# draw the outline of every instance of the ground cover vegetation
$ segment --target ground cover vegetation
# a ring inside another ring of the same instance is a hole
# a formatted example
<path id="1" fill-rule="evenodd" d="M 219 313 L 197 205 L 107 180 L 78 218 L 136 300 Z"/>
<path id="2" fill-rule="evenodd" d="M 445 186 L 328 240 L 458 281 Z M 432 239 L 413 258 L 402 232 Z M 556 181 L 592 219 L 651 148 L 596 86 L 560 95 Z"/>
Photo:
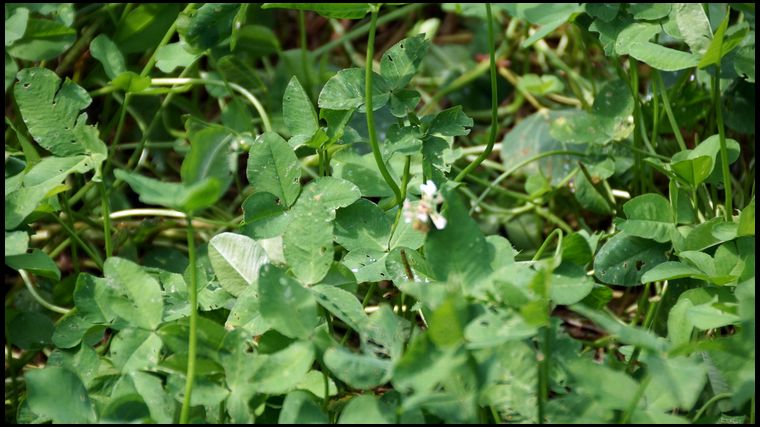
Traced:
<path id="1" fill-rule="evenodd" d="M 84 4 L 5 4 L 5 421 L 21 423 L 155 422 L 160 423 L 477 423 L 755 423 L 755 4 Z"/>

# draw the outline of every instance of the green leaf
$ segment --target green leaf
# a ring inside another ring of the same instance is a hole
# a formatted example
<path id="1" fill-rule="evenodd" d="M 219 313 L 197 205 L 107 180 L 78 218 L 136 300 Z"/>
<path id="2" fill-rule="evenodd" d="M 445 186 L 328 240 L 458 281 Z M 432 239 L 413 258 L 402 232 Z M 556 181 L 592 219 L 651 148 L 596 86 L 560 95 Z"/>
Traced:
<path id="1" fill-rule="evenodd" d="M 260 299 L 259 305 L 262 317 L 271 327 L 284 335 L 293 338 L 308 338 L 312 333 L 318 322 L 316 301 L 312 293 L 296 280 L 286 275 L 282 269 L 271 265 L 264 265 L 261 270 L 258 284 Z"/>
<path id="2" fill-rule="evenodd" d="M 255 239 L 266 239 L 281 236 L 284 232 L 291 219 L 291 214 L 284 209 L 287 209 L 278 203 L 278 198 L 271 193 L 263 192 L 251 194 L 243 203 L 242 208 L 244 212 L 245 233 L 250 233 Z"/>
<path id="3" fill-rule="evenodd" d="M 328 415 L 324 413 L 320 404 L 312 393 L 300 390 L 296 390 L 287 394 L 282 405 L 282 409 L 279 414 L 278 424 L 328 424 L 330 421 Z"/>
<path id="4" fill-rule="evenodd" d="M 671 168 L 676 175 L 688 184 L 695 188 L 709 176 L 714 166 L 714 159 L 708 156 L 694 156 L 689 153 L 691 149 L 677 153 L 672 158 Z"/>
<path id="5" fill-rule="evenodd" d="M 673 216 L 671 206 L 668 200 L 658 194 L 651 193 L 635 197 L 624 204 L 623 209 L 626 215 L 627 220 L 619 224 L 620 229 L 630 235 L 654 240 L 662 243 L 670 241 L 670 234 L 675 231 L 675 225 Z"/>
<path id="6" fill-rule="evenodd" d="M 465 364 L 467 360 L 465 353 L 458 347 L 441 350 L 434 345 L 426 334 L 422 334 L 413 339 L 403 356 L 394 366 L 392 384 L 398 392 L 414 391 L 418 393 L 430 391 Z"/>
<path id="7" fill-rule="evenodd" d="M 358 332 L 363 331 L 369 320 L 360 302 L 355 295 L 335 286 L 329 285 L 318 285 L 311 288 L 312 293 L 315 295 L 317 302 L 335 316 L 344 322 L 352 329 Z"/>
<path id="8" fill-rule="evenodd" d="M 53 71 L 43 68 L 26 68 L 17 73 L 19 81 L 14 85 L 14 94 L 25 123 L 30 133 L 41 146 L 56 155 L 64 157 L 80 154 L 97 153 L 102 155 L 104 161 L 107 150 L 103 142 L 99 140 L 97 127 L 86 125 L 87 113 L 78 113 L 91 104 L 91 98 L 84 89 L 68 79 L 61 85 L 61 79 Z"/>
<path id="9" fill-rule="evenodd" d="M 395 314 L 390 306 L 386 304 L 381 304 L 378 309 L 369 316 L 369 320 L 365 325 L 362 331 L 360 331 L 361 347 L 365 354 L 372 354 L 381 358 L 389 358 L 395 362 L 401 357 L 404 347 L 409 335 L 410 326 L 410 322 L 402 318 Z"/>
<path id="10" fill-rule="evenodd" d="M 524 74 L 518 83 L 518 87 L 535 95 L 543 96 L 552 93 L 564 91 L 564 85 L 559 78 L 553 75 L 545 75 L 539 76 L 535 74 Z"/>
<path id="11" fill-rule="evenodd" d="M 283 252 L 285 259 L 292 269 L 296 276 L 306 284 L 318 283 L 327 273 L 333 260 L 334 251 L 333 240 L 333 221 L 335 216 L 334 211 L 327 209 L 320 203 L 299 202 L 292 211 L 293 217 L 283 236 Z M 304 191 L 304 197 L 311 184 L 311 182 Z"/>
<path id="12" fill-rule="evenodd" d="M 230 37 L 232 30 L 232 22 L 240 7 L 240 4 L 234 3 L 208 3 L 189 13 L 183 12 L 178 19 L 177 30 L 187 44 L 198 50 L 203 51 L 215 47 Z"/>
<path id="13" fill-rule="evenodd" d="M 161 339 L 155 332 L 142 329 L 132 328 L 128 328 L 120 331 L 114 336 L 109 347 L 110 359 L 114 366 L 122 373 L 126 373 L 143 370 L 154 370 L 158 365 L 160 352 L 163 345 Z"/>
<path id="14" fill-rule="evenodd" d="M 207 177 L 201 181 L 191 185 L 185 185 L 181 183 L 169 183 L 127 172 L 117 168 L 113 174 L 118 178 L 128 183 L 133 190 L 139 194 L 141 201 L 147 204 L 163 206 L 189 213 L 204 209 L 215 204 L 222 195 L 222 186 L 216 178 Z"/>
<path id="15" fill-rule="evenodd" d="M 351 399 L 342 410 L 337 424 L 391 424 L 396 422 L 396 414 L 384 410 L 387 408 L 381 408 L 378 398 L 372 395 L 360 395 Z"/>
<path id="16" fill-rule="evenodd" d="M 725 326 L 738 324 L 741 322 L 741 318 L 735 314 L 723 310 L 712 303 L 696 305 L 686 310 L 686 317 L 693 326 L 701 330 L 706 330 L 720 328 Z"/>
<path id="17" fill-rule="evenodd" d="M 133 325 L 150 330 L 154 330 L 161 324 L 163 312 L 163 301 L 159 282 L 145 271 L 138 265 L 126 259 L 116 257 L 112 257 L 107 259 L 104 265 L 104 271 L 107 285 L 114 293 L 110 298 L 110 307 L 113 312 Z"/>
<path id="18" fill-rule="evenodd" d="M 350 68 L 341 70 L 327 81 L 319 95 L 318 102 L 319 107 L 335 110 L 349 110 L 358 108 L 360 112 L 365 112 L 364 104 L 365 86 L 365 70 L 360 68 Z M 373 110 L 376 111 L 384 106 L 389 101 L 389 88 L 387 83 L 384 78 L 380 75 L 373 73 L 372 82 Z"/>
<path id="19" fill-rule="evenodd" d="M 77 352 L 57 349 L 52 352 L 48 358 L 47 362 L 47 366 L 55 366 L 67 369 L 77 374 L 83 382 L 85 387 L 89 387 L 97 376 L 101 360 L 99 356 L 92 347 L 86 345 L 82 345 Z"/>
<path id="20" fill-rule="evenodd" d="M 156 65 L 163 73 L 170 73 L 179 67 L 184 68 L 189 66 L 197 60 L 201 56 L 190 52 L 186 48 L 186 44 L 182 42 L 178 42 L 174 43 L 170 43 L 160 47 L 156 54 Z"/>
<path id="21" fill-rule="evenodd" d="M 6 47 L 13 44 L 17 40 L 23 37 L 24 33 L 25 33 L 29 17 L 29 9 L 22 7 L 17 7 L 8 18 L 6 10 L 5 29 L 5 45 Z"/>
<path id="22" fill-rule="evenodd" d="M 522 340 L 534 336 L 538 330 L 535 326 L 529 324 L 519 316 L 502 311 L 494 312 L 489 311 L 473 319 L 466 327 L 464 331 L 464 335 L 469 349 L 487 348 L 498 346 L 507 342 Z"/>
<path id="23" fill-rule="evenodd" d="M 116 44 L 105 34 L 100 34 L 91 41 L 90 46 L 91 55 L 101 63 L 107 76 L 112 79 L 127 70 L 125 63 L 124 57 Z"/>
<path id="24" fill-rule="evenodd" d="M 462 111 L 462 106 L 458 105 L 442 111 L 435 115 L 427 130 L 427 135 L 458 136 L 468 135 L 470 132 L 469 128 L 473 126 L 473 120 Z"/>
<path id="25" fill-rule="evenodd" d="M 6 327 L 9 342 L 24 350 L 40 350 L 52 343 L 51 339 L 54 331 L 54 324 L 48 316 L 34 312 L 22 312 L 11 319 L 10 321 L 6 320 Z"/>
<path id="26" fill-rule="evenodd" d="M 254 372 L 250 381 L 250 385 L 257 393 L 272 394 L 283 394 L 295 388 L 304 378 L 314 362 L 315 354 L 312 344 L 304 341 L 296 341 L 283 350 L 269 355 L 257 355 L 251 368 Z"/>
<path id="27" fill-rule="evenodd" d="M 628 54 L 633 57 L 655 68 L 665 71 L 675 71 L 693 67 L 700 61 L 697 55 L 668 48 L 658 44 L 644 41 L 646 42 L 634 42 L 628 48 Z"/>
<path id="28" fill-rule="evenodd" d="M 344 19 L 361 19 L 371 11 L 371 5 L 367 3 L 264 3 L 262 6 L 263 9 L 277 8 L 282 8 L 313 11 L 327 18 Z"/>
<path id="29" fill-rule="evenodd" d="M 5 235 L 5 256 L 11 256 L 23 254 L 27 252 L 29 241 L 29 236 L 27 232 L 23 231 L 14 231 L 9 233 L 6 230 Z"/>
<path id="30" fill-rule="evenodd" d="M 419 104 L 421 95 L 418 91 L 402 89 L 401 90 L 397 90 L 391 93 L 390 98 L 390 110 L 393 115 L 400 118 L 406 117 L 408 113 L 415 111 L 417 105 Z"/>
<path id="31" fill-rule="evenodd" d="M 589 360 L 577 359 L 567 365 L 568 372 L 575 378 L 579 394 L 586 396 L 595 403 L 605 408 L 624 410 L 628 408 L 638 387 L 637 382 L 624 373 Z"/>
<path id="32" fill-rule="evenodd" d="M 428 318 L 428 327 L 427 332 L 430 339 L 438 348 L 445 348 L 457 346 L 464 341 L 464 331 L 467 320 L 467 315 L 466 308 L 460 298 L 456 297 L 448 297 L 436 308 Z"/>
<path id="33" fill-rule="evenodd" d="M 239 296 L 258 279 L 261 267 L 269 262 L 267 255 L 259 243 L 243 235 L 225 232 L 215 236 L 209 241 L 208 256 L 220 284 L 226 291 L 235 296 Z"/>
<path id="34" fill-rule="evenodd" d="M 273 132 L 266 132 L 257 138 L 256 142 L 251 146 L 247 169 L 248 180 L 254 188 L 254 192 L 268 192 L 279 198 L 287 208 L 292 206 L 300 192 L 300 166 L 294 151 L 283 138 Z"/>
<path id="35" fill-rule="evenodd" d="M 563 262 L 552 274 L 550 293 L 551 300 L 558 304 L 564 305 L 568 305 L 576 303 L 582 300 L 591 293 L 594 283 L 591 277 L 587 275 L 585 269 L 575 264 L 568 262 Z"/>
<path id="36" fill-rule="evenodd" d="M 313 135 L 319 127 L 319 123 L 318 118 L 310 99 L 301 85 L 297 78 L 293 76 L 287 86 L 284 93 L 282 102 L 283 116 L 285 123 L 292 135 Z"/>
<path id="37" fill-rule="evenodd" d="M 47 368 L 29 371 L 24 374 L 27 391 L 27 400 L 32 411 L 57 423 L 73 424 L 82 423 L 95 423 L 96 415 L 93 405 L 83 384 L 76 374 L 64 368 L 56 367 L 45 367 Z"/>
<path id="38" fill-rule="evenodd" d="M 270 55 L 281 52 L 282 48 L 279 40 L 274 31 L 268 27 L 263 25 L 246 25 L 236 30 L 233 30 L 233 37 L 230 43 L 234 43 L 233 53 L 237 55 L 245 55 L 252 59 Z"/>
<path id="39" fill-rule="evenodd" d="M 234 136 L 228 129 L 217 125 L 213 125 L 196 132 L 188 131 L 191 146 L 189 154 L 185 158 L 181 167 L 181 178 L 184 185 L 195 185 L 210 177 L 216 178 L 221 187 L 219 192 L 224 193 L 232 181 L 229 159 L 230 144 Z"/>
<path id="40" fill-rule="evenodd" d="M 692 358 L 683 357 L 667 358 L 662 358 L 655 355 L 647 355 L 642 360 L 647 366 L 652 381 L 645 390 L 645 397 L 647 401 L 647 410 L 669 411 L 677 407 L 688 411 L 692 409 L 705 385 L 707 371 L 705 366 Z"/>
<path id="41" fill-rule="evenodd" d="M 698 68 L 702 69 L 721 62 L 722 58 L 738 46 L 747 34 L 749 30 L 748 26 L 744 26 L 738 25 L 727 31 L 728 25 L 729 17 L 726 13 L 726 15 L 718 28 L 715 32 L 711 41 L 707 49 L 698 64 Z"/>
<path id="42" fill-rule="evenodd" d="M 401 89 L 408 85 L 417 70 L 429 47 L 430 42 L 426 40 L 425 34 L 418 34 L 418 35 L 404 39 L 396 43 L 384 53 L 381 59 L 381 75 L 386 81 L 391 91 Z"/>
<path id="43" fill-rule="evenodd" d="M 350 269 L 355 276 L 357 283 L 382 281 L 388 279 L 388 274 L 385 267 L 387 256 L 387 252 L 378 250 L 368 249 L 361 248 L 351 251 L 344 257 L 342 261 L 345 266 Z"/>
<path id="44" fill-rule="evenodd" d="M 680 3 L 675 5 L 675 17 L 678 28 L 682 35 L 685 41 L 689 46 L 692 53 L 698 55 L 704 55 L 708 48 L 712 37 L 712 32 L 709 21 L 702 6 L 695 3 Z"/>
<path id="45" fill-rule="evenodd" d="M 666 260 L 666 252 L 670 246 L 650 240 L 628 235 L 624 233 L 618 233 L 604 244 L 597 254 L 594 263 L 594 275 L 604 283 L 625 286 L 636 286 L 641 285 L 641 276 L 652 268 Z"/>
<path id="46" fill-rule="evenodd" d="M 580 304 L 576 304 L 569 307 L 574 311 L 579 313 L 586 317 L 598 325 L 621 342 L 657 352 L 664 351 L 666 347 L 664 340 L 648 330 L 639 328 L 622 323 L 603 312 L 593 310 Z"/>
<path id="47" fill-rule="evenodd" d="M 147 76 L 142 76 L 130 71 L 125 71 L 114 78 L 111 83 L 116 88 L 128 92 L 140 92 L 148 88 L 151 84 L 151 79 Z"/>
<path id="48" fill-rule="evenodd" d="M 385 360 L 366 355 L 355 354 L 341 347 L 331 347 L 325 352 L 323 357 L 325 365 L 336 378 L 344 382 L 353 388 L 360 389 L 370 389 L 386 383 L 390 379 L 392 365 L 390 360 Z"/>
<path id="49" fill-rule="evenodd" d="M 307 284 L 316 283 L 324 277 L 332 264 L 334 251 L 333 240 L 333 221 L 335 217 L 335 209 L 348 206 L 361 197 L 359 189 L 350 182 L 335 177 L 322 177 L 314 180 L 308 184 L 292 210 L 293 218 L 283 236 L 283 252 L 286 260 L 293 270 L 297 277 Z"/>
<path id="50" fill-rule="evenodd" d="M 639 3 L 635 4 L 631 4 L 628 9 L 629 13 L 633 14 L 634 19 L 639 20 L 657 20 L 667 16 L 670 14 L 672 6 L 670 3 Z"/>
<path id="51" fill-rule="evenodd" d="M 124 394 L 126 395 L 115 396 L 108 402 L 107 406 L 103 409 L 99 420 L 104 423 L 131 423 L 144 422 L 150 419 L 150 411 L 143 398 L 137 393 Z"/>
<path id="52" fill-rule="evenodd" d="M 8 90 L 16 79 L 16 75 L 18 71 L 18 66 L 15 60 L 5 52 L 5 93 L 7 94 Z"/>
<path id="53" fill-rule="evenodd" d="M 27 61 L 40 61 L 53 59 L 68 49 L 75 42 L 77 33 L 76 30 L 58 22 L 46 19 L 32 18 L 28 18 L 24 35 L 7 48 L 7 52 L 13 57 Z"/>
<path id="54" fill-rule="evenodd" d="M 680 262 L 672 261 L 664 262 L 647 271 L 641 278 L 642 283 L 647 283 L 665 280 L 672 280 L 682 278 L 689 277 L 701 280 L 708 280 L 708 277 L 699 269 L 690 266 Z"/>
<path id="55" fill-rule="evenodd" d="M 561 246 L 562 261 L 570 262 L 580 266 L 584 266 L 593 260 L 593 253 L 588 240 L 581 233 L 575 232 L 565 236 L 562 240 L 562 248 Z"/>
<path id="56" fill-rule="evenodd" d="M 585 3 L 584 6 L 587 13 L 596 18 L 605 22 L 610 22 L 617 16 L 620 9 L 621 4 L 617 3 Z"/>
<path id="57" fill-rule="evenodd" d="M 630 132 L 629 117 L 633 114 L 634 103 L 627 82 L 620 80 L 615 80 L 606 83 L 602 86 L 594 101 L 591 112 L 578 111 L 568 115 L 561 115 L 551 122 L 550 135 L 562 142 L 573 144 L 591 143 L 596 144 L 605 144 L 610 141 L 625 138 Z"/>
<path id="58" fill-rule="evenodd" d="M 491 273 L 490 266 L 489 247 L 477 224 L 469 215 L 464 205 L 457 194 L 453 191 L 449 191 L 445 198 L 449 205 L 444 214 L 447 220 L 447 226 L 441 230 L 430 230 L 425 245 L 425 252 L 427 260 L 434 274 L 439 280 L 462 284 L 465 291 L 472 290 Z"/>
<path id="59" fill-rule="evenodd" d="M 46 253 L 39 249 L 34 248 L 31 252 L 18 255 L 6 256 L 5 261 L 6 265 L 16 270 L 23 269 L 33 274 L 51 279 L 57 281 L 61 279 L 61 273 L 56 263 Z"/>
<path id="60" fill-rule="evenodd" d="M 755 198 L 753 197 L 750 202 L 741 212 L 739 216 L 739 224 L 737 232 L 738 236 L 755 236 Z M 6 253 L 8 250 L 6 245 L 6 247 Z M 6 241 L 7 243 L 7 236 Z"/>
<path id="61" fill-rule="evenodd" d="M 387 251 L 391 227 L 391 221 L 377 205 L 366 199 L 360 199 L 351 205 L 337 210 L 335 224 L 335 241 L 350 251 L 357 249 L 372 249 L 382 251 Z"/>
<path id="62" fill-rule="evenodd" d="M 173 3 L 147 3 L 138 6 L 130 11 L 119 24 L 113 37 L 114 42 L 119 46 L 121 51 L 125 54 L 144 52 L 146 46 L 157 46 L 167 31 L 172 26 L 180 11 L 181 5 Z"/>
<path id="63" fill-rule="evenodd" d="M 744 77 L 748 82 L 753 83 L 755 82 L 755 48 L 754 44 L 739 47 L 734 57 L 734 67 L 737 74 Z M 8 86 L 6 76 L 6 87 Z"/>

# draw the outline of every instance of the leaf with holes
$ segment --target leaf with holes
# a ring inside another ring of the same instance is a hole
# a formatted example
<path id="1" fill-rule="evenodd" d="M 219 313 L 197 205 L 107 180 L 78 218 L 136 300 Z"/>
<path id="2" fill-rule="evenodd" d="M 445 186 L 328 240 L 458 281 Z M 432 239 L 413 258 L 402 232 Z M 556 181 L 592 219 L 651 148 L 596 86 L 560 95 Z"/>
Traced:
<path id="1" fill-rule="evenodd" d="M 107 152 L 105 144 L 99 139 L 97 128 L 86 124 L 88 114 L 79 112 L 91 104 L 91 98 L 84 89 L 68 79 L 61 85 L 61 79 L 53 71 L 43 68 L 27 68 L 20 71 L 17 76 L 18 80 L 14 87 L 14 94 L 21 114 L 29 132 L 37 143 L 57 156 L 63 157 L 84 154 L 91 156 L 99 177 L 100 163 L 105 160 Z"/>
<path id="2" fill-rule="evenodd" d="M 667 260 L 666 253 L 670 249 L 670 245 L 659 243 L 655 241 L 629 235 L 621 231 L 604 244 L 596 255 L 594 262 L 594 276 L 604 283 L 625 286 L 637 286 L 642 284 L 641 278 L 643 274 L 657 265 Z"/>

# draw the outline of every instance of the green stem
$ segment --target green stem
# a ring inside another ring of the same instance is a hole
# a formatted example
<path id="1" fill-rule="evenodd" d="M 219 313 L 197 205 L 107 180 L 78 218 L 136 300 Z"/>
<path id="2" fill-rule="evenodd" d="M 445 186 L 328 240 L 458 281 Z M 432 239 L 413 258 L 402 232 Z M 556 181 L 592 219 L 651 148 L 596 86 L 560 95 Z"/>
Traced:
<path id="1" fill-rule="evenodd" d="M 545 409 L 548 399 L 550 358 L 551 346 L 550 342 L 551 338 L 550 326 L 543 326 L 542 347 L 540 351 L 538 383 L 538 423 L 543 425 L 546 421 L 545 416 Z"/>
<path id="2" fill-rule="evenodd" d="M 24 269 L 18 269 L 19 273 L 21 276 L 27 289 L 34 299 L 41 305 L 51 311 L 65 315 L 69 313 L 71 310 L 61 307 L 60 307 L 48 302 L 37 293 L 33 286 L 29 277 L 27 273 Z"/>
<path id="3" fill-rule="evenodd" d="M 478 205 L 487 195 L 492 189 L 496 188 L 499 183 L 521 168 L 535 161 L 548 157 L 556 155 L 569 155 L 581 157 L 587 156 L 587 154 L 579 151 L 557 150 L 553 150 L 544 152 L 528 158 L 513 166 L 509 169 L 505 171 L 494 180 L 487 187 L 481 194 L 476 201 Z M 467 168 L 466 168 L 460 172 L 457 178 L 460 176 L 466 175 Z M 487 147 L 484 152 L 489 151 Z M 468 167 L 475 163 L 473 161 Z"/>
<path id="4" fill-rule="evenodd" d="M 531 260 L 535 261 L 539 259 L 545 250 L 554 235 L 556 234 L 558 242 L 557 246 L 558 250 L 561 249 L 562 241 L 563 234 L 561 229 L 555 229 L 550 233 L 536 252 Z"/>
<path id="5" fill-rule="evenodd" d="M 661 95 L 665 112 L 675 136 L 676 139 L 681 150 L 685 150 L 687 149 L 676 120 L 670 102 L 668 93 L 665 87 L 659 70 L 653 69 L 654 80 L 659 87 L 659 92 Z"/>
<path id="6" fill-rule="evenodd" d="M 374 46 L 379 6 L 372 9 L 371 16 L 370 29 L 366 56 L 365 73 L 365 79 L 366 117 L 370 142 L 375 160 L 384 179 L 392 190 L 396 197 L 396 204 L 400 205 L 403 201 L 400 189 L 391 176 L 383 160 L 378 143 L 375 127 L 372 96 L 372 81 L 373 77 L 372 66 L 374 54 Z"/>
<path id="7" fill-rule="evenodd" d="M 410 178 L 410 168 L 411 156 L 406 156 L 400 191 L 401 191 L 401 196 L 402 204 L 406 197 L 408 185 Z M 398 208 L 391 231 L 391 236 L 393 236 L 396 230 L 399 223 L 403 208 L 401 203 Z"/>
<path id="8" fill-rule="evenodd" d="M 339 46 L 346 40 L 353 40 L 363 35 L 373 28 L 372 22 L 361 26 L 330 42 L 326 43 L 312 52 L 313 57 L 317 57 Z M 415 4 L 410 4 L 395 10 L 378 19 L 376 25 L 382 25 L 401 17 L 407 16 L 416 10 L 426 5 L 422 3 L 417 3 Z"/>
<path id="9" fill-rule="evenodd" d="M 642 381 L 636 391 L 636 392 L 621 419 L 621 424 L 625 424 L 629 423 L 631 417 L 643 395 L 646 388 L 649 384 L 651 380 L 651 374 Z"/>
<path id="10" fill-rule="evenodd" d="M 643 142 L 641 135 L 643 125 L 640 114 L 640 106 L 638 68 L 638 62 L 633 57 L 629 56 L 630 80 L 630 88 L 634 104 L 634 146 L 640 147 L 641 149 L 645 148 Z M 634 161 L 635 174 L 640 178 L 640 186 L 639 191 L 643 194 L 646 190 L 645 175 L 642 169 L 642 159 L 640 154 L 635 153 Z"/>
<path id="11" fill-rule="evenodd" d="M 187 371 L 185 389 L 185 394 L 179 420 L 180 424 L 187 424 L 189 420 L 189 414 L 191 397 L 195 373 L 197 336 L 196 338 L 197 324 L 197 275 L 195 245 L 195 239 L 191 216 L 187 215 L 187 238 L 189 262 L 190 274 L 190 282 L 188 291 L 190 296 L 190 322 L 188 352 Z"/>
<path id="12" fill-rule="evenodd" d="M 732 397 L 732 393 L 724 392 L 726 393 L 721 393 L 714 396 L 703 405 L 698 411 L 692 420 L 693 423 L 695 423 L 701 418 L 704 413 L 711 405 L 720 400 Z M 752 420 L 750 423 L 753 424 Z M 751 406 L 754 408 L 754 405 Z"/>
<path id="13" fill-rule="evenodd" d="M 90 246 L 83 241 L 76 232 L 71 228 L 61 219 L 56 215 L 51 215 L 64 229 L 74 241 L 76 243 L 90 256 L 93 261 L 102 272 L 103 268 L 103 261 L 99 254 L 93 250 Z"/>
<path id="14" fill-rule="evenodd" d="M 103 219 L 103 226 L 105 245 L 105 259 L 111 257 L 113 248 L 112 243 L 111 229 L 110 212 L 110 205 L 108 197 L 108 193 L 105 186 L 105 183 L 102 179 L 100 183 L 101 205 L 101 212 Z"/>
<path id="15" fill-rule="evenodd" d="M 486 8 L 488 27 L 490 66 L 491 102 L 491 125 L 488 143 L 485 150 L 471 163 L 467 166 L 458 174 L 454 180 L 456 182 L 461 182 L 467 174 L 481 164 L 491 153 L 496 138 L 498 127 L 498 101 L 496 72 L 495 49 L 493 22 L 491 7 L 489 3 L 485 3 Z"/>
<path id="16" fill-rule="evenodd" d="M 305 21 L 305 13 L 303 10 L 299 10 L 299 23 L 300 41 L 301 59 L 305 78 L 304 85 L 304 89 L 311 100 L 312 97 L 312 90 L 309 59 Z"/>
<path id="17" fill-rule="evenodd" d="M 725 132 L 720 95 L 720 62 L 715 65 L 715 72 L 712 81 L 714 96 L 714 106 L 716 113 L 717 124 L 719 135 L 720 149 L 722 172 L 725 196 L 725 206 L 724 213 L 726 221 L 731 221 L 733 211 L 732 206 L 732 185 L 727 155 Z M 721 48 L 722 51 L 722 43 Z"/>
<path id="18" fill-rule="evenodd" d="M 188 13 L 194 9 L 196 5 L 193 3 L 189 3 L 176 19 L 174 21 L 167 31 L 162 39 L 156 47 L 142 70 L 140 74 L 141 78 L 147 76 L 152 69 L 155 64 L 157 60 L 157 52 L 164 46 L 169 43 L 175 32 L 177 28 L 177 22 L 182 14 Z"/>

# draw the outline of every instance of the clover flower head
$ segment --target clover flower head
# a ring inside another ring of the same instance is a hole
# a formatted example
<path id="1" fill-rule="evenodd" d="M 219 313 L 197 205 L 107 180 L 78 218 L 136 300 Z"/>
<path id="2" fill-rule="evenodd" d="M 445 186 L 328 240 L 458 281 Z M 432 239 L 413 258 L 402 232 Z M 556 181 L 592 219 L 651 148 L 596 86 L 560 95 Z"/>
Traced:
<path id="1" fill-rule="evenodd" d="M 425 183 L 420 185 L 421 200 L 414 202 L 410 202 L 407 198 L 404 202 L 402 208 L 405 222 L 412 224 L 414 229 L 425 232 L 429 231 L 428 219 L 429 217 L 433 224 L 439 230 L 445 228 L 447 222 L 446 218 L 436 211 L 436 207 L 444 201 L 436 186 L 432 180 L 429 180 Z"/>

